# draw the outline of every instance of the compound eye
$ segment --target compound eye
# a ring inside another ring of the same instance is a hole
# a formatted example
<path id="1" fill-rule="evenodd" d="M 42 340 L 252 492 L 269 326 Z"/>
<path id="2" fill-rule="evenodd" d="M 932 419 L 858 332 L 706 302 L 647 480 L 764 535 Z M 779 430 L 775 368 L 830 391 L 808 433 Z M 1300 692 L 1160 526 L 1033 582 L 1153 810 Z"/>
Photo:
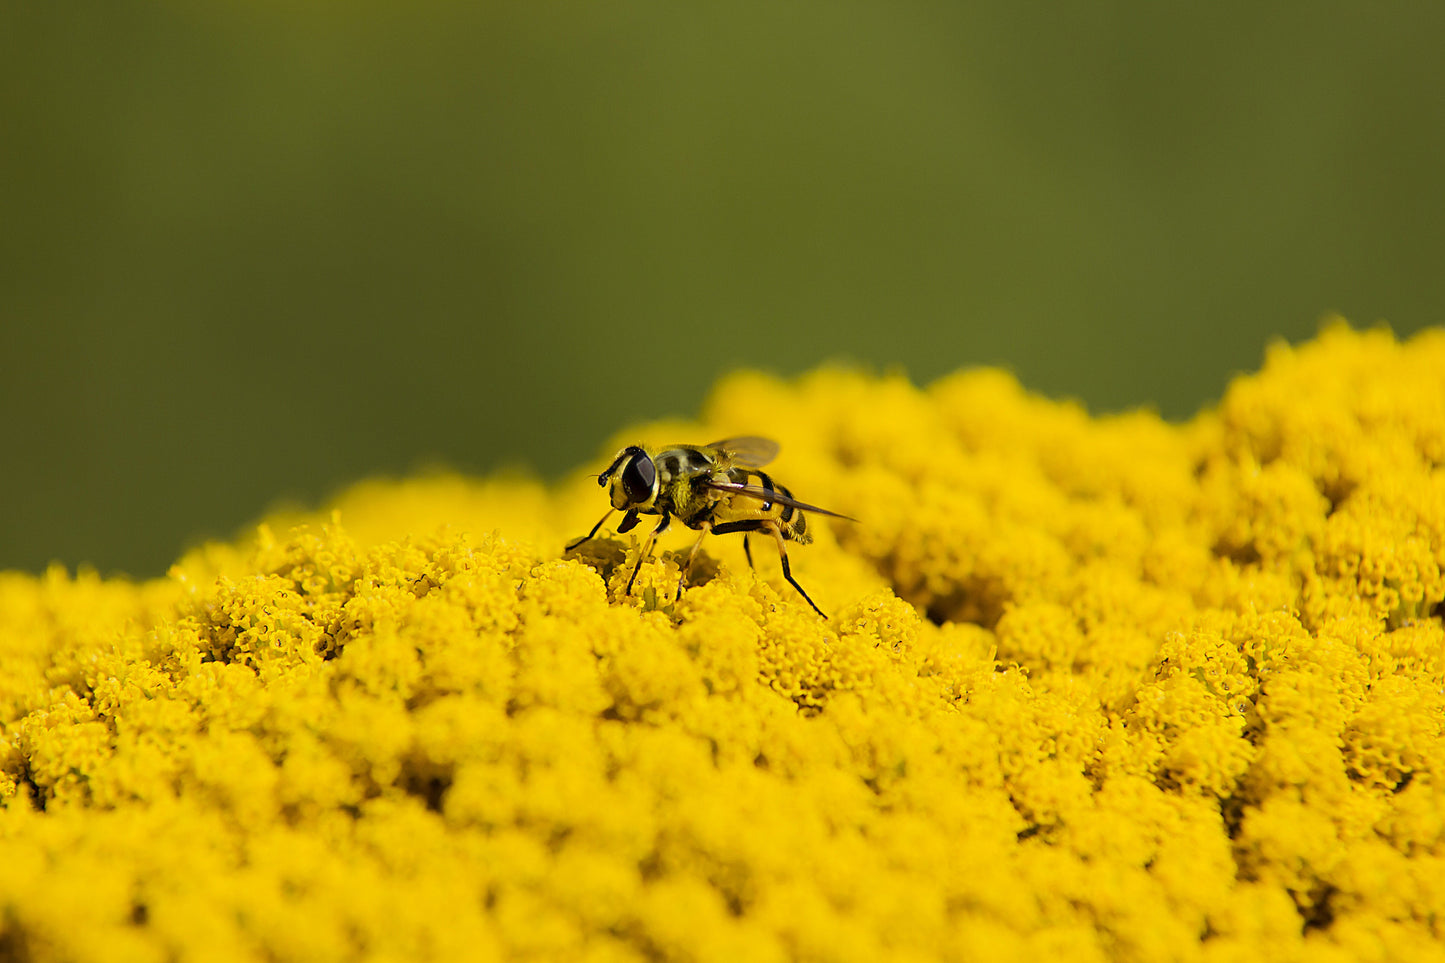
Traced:
<path id="1" fill-rule="evenodd" d="M 645 503 L 651 496 L 656 477 L 655 467 L 651 459 L 646 454 L 640 454 L 633 457 L 623 469 L 620 480 L 624 491 L 631 503 Z"/>

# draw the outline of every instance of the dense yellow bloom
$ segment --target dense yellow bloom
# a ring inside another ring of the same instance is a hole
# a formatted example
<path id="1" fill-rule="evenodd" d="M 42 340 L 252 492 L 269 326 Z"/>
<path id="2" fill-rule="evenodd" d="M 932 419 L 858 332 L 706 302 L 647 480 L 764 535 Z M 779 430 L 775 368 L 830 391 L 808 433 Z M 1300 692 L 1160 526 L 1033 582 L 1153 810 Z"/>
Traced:
<path id="1" fill-rule="evenodd" d="M 965 371 L 919 391 L 904 380 L 826 369 L 790 383 L 750 372 L 725 378 L 700 424 L 645 427 L 617 440 L 656 443 L 766 431 L 784 443 L 776 473 L 801 497 L 863 520 L 814 523 L 818 543 L 792 552 L 794 571 L 833 620 L 819 620 L 761 550 L 754 577 L 735 538 L 711 538 L 681 602 L 669 601 L 687 537 L 642 568 L 633 596 L 622 595 L 638 533 L 561 553 L 606 507 L 593 479 L 579 475 L 553 490 L 527 480 L 367 482 L 341 497 L 330 515 L 273 519 L 247 544 L 206 546 L 145 585 L 65 573 L 0 575 L 0 958 L 39 961 L 538 959 L 595 960 L 1445 960 L 1445 332 L 1409 341 L 1336 327 L 1302 348 L 1274 347 L 1261 374 L 1236 380 L 1217 409 L 1179 427 L 1144 412 L 1104 418 L 1030 395 L 1000 371 Z"/>

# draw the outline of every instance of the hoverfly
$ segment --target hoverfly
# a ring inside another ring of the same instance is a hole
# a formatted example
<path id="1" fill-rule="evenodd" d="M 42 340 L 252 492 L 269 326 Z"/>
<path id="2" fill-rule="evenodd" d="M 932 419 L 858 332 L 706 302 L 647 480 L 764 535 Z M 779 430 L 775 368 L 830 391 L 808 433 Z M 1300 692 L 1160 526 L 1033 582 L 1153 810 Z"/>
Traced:
<path id="1" fill-rule="evenodd" d="M 640 514 L 661 515 L 660 521 L 648 537 L 625 590 L 629 595 L 643 563 L 651 554 L 656 538 L 668 530 L 674 517 L 687 527 L 702 532 L 682 567 L 676 598 L 680 596 L 691 566 L 706 534 L 744 533 L 744 551 L 751 568 L 753 561 L 747 537 L 752 532 L 770 532 L 776 540 L 784 577 L 821 616 L 826 617 L 791 574 L 785 542 L 810 543 L 804 511 L 852 520 L 847 516 L 798 501 L 789 490 L 759 470 L 777 455 L 780 445 L 769 439 L 745 435 L 700 446 L 682 445 L 652 450 L 636 445 L 624 448 L 598 479 L 599 486 L 608 486 L 612 507 L 587 535 L 565 547 L 570 552 L 593 538 L 613 511 L 626 512 L 617 533 L 626 533 L 638 524 Z"/>

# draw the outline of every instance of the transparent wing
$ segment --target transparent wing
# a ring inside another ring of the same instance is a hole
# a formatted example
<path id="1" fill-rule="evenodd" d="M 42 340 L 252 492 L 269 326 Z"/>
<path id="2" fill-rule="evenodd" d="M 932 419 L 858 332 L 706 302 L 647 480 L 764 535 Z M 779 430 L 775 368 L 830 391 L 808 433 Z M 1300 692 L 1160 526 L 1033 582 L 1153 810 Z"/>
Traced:
<path id="1" fill-rule="evenodd" d="M 858 521 L 848 516 L 799 501 L 774 490 L 769 490 L 761 487 L 714 481 L 707 481 L 706 487 L 733 495 L 756 499 L 766 503 L 775 503 L 793 507 L 800 510 L 852 521 Z"/>
<path id="2" fill-rule="evenodd" d="M 770 439 L 757 436 L 740 436 L 725 439 L 711 443 L 708 447 L 721 449 L 729 453 L 731 460 L 735 465 L 752 468 L 760 468 L 771 462 L 778 454 L 780 447 L 778 443 Z"/>

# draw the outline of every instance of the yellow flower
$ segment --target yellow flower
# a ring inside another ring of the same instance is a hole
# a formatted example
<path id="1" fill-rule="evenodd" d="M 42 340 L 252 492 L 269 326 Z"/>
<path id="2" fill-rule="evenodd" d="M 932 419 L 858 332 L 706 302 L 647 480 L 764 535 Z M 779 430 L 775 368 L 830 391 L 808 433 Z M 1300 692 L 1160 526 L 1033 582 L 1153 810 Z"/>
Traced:
<path id="1" fill-rule="evenodd" d="M 1218 408 L 1177 427 L 1144 412 L 1105 418 L 1030 395 L 1002 371 L 963 371 L 920 391 L 903 379 L 828 368 L 789 382 L 746 371 L 723 379 L 699 424 L 651 425 L 608 442 L 699 440 L 767 429 L 784 443 L 776 472 L 801 497 L 863 520 L 814 519 L 790 562 L 832 621 L 819 619 L 762 551 L 752 572 L 735 537 L 708 538 L 684 596 L 673 599 L 686 542 L 665 543 L 624 595 L 641 540 L 610 534 L 564 555 L 603 507 L 595 482 L 579 474 L 550 489 L 528 480 L 446 477 L 358 484 L 324 514 L 271 518 L 248 542 L 197 548 L 163 579 L 138 585 L 82 573 L 0 574 L 0 956 L 45 960 L 575 959 L 580 960 L 1039 960 L 1445 959 L 1445 469 L 1445 332 L 1407 342 L 1335 324 L 1307 346 L 1271 348 L 1263 372 L 1235 380 Z"/>

